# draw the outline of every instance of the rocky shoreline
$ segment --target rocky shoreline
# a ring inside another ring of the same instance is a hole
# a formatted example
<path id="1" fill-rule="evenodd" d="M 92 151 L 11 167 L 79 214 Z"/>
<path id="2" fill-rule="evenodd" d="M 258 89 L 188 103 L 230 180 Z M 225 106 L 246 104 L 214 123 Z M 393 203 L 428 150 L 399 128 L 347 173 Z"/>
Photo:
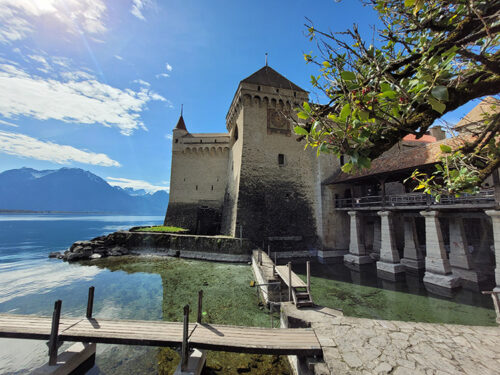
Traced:
<path id="1" fill-rule="evenodd" d="M 55 258 L 70 262 L 103 258 L 108 256 L 139 255 L 146 253 L 156 253 L 161 255 L 228 262 L 246 262 L 250 260 L 251 252 L 254 246 L 249 240 L 223 236 L 208 236 L 166 233 L 145 232 L 135 231 L 120 231 L 88 240 L 74 242 L 69 249 L 63 252 L 51 252 L 48 258 Z"/>
<path id="2" fill-rule="evenodd" d="M 62 253 L 60 252 L 52 252 L 49 254 L 49 258 L 55 258 L 70 262 L 92 259 L 98 259 L 103 257 L 129 255 L 133 253 L 127 248 L 116 244 L 116 240 L 113 233 L 109 235 L 96 237 L 90 240 L 78 241 L 72 244 L 70 248 Z"/>

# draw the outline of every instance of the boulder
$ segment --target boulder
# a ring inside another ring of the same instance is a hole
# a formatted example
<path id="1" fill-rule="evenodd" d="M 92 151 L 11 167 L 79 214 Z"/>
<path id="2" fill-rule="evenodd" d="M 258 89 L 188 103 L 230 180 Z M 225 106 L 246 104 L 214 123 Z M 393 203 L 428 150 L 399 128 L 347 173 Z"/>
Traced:
<path id="1" fill-rule="evenodd" d="M 49 258 L 59 258 L 62 254 L 60 252 L 56 251 L 54 252 L 50 252 L 49 254 Z"/>
<path id="2" fill-rule="evenodd" d="M 95 253 L 91 255 L 90 258 L 91 259 L 98 259 L 102 257 L 102 255 L 100 254 Z"/>

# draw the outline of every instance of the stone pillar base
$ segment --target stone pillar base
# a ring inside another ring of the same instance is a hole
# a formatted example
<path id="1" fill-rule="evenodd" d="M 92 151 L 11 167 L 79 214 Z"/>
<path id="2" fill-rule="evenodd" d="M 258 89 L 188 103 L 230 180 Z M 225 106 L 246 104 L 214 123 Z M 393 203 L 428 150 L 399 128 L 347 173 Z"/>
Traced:
<path id="1" fill-rule="evenodd" d="M 374 262 L 374 259 L 367 255 L 357 255 L 349 253 L 349 254 L 344 255 L 344 261 L 345 263 L 362 264 L 366 264 Z"/>
<path id="2" fill-rule="evenodd" d="M 426 272 L 423 281 L 427 288 L 428 287 L 431 292 L 434 285 L 435 286 L 447 289 L 455 289 L 461 286 L 460 279 L 455 276 L 450 274 L 446 275 L 437 274 L 429 272 Z"/>
<path id="3" fill-rule="evenodd" d="M 346 255 L 347 251 L 348 250 L 318 250 L 317 257 L 319 262 L 323 264 L 332 263 L 342 263 L 345 255 Z"/>
<path id="4" fill-rule="evenodd" d="M 476 271 L 469 269 L 453 268 L 452 266 L 452 271 L 454 276 L 458 277 L 463 280 L 474 283 L 479 283 L 480 280 Z"/>
<path id="5" fill-rule="evenodd" d="M 401 260 L 401 264 L 405 267 L 405 269 L 416 272 L 425 268 L 425 260 L 423 259 L 418 260 L 406 258 L 402 258 Z"/>
<path id="6" fill-rule="evenodd" d="M 392 281 L 396 281 L 404 278 L 404 272 L 405 270 L 403 265 L 399 263 L 391 263 L 380 261 L 376 262 L 377 270 L 377 276 L 383 279 Z"/>

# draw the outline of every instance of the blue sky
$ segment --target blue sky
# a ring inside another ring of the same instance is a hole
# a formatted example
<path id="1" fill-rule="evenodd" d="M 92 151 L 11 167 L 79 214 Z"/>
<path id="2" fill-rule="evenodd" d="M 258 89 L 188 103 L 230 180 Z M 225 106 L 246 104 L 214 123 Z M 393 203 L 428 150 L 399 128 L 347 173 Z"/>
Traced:
<path id="1" fill-rule="evenodd" d="M 310 75 L 315 73 L 314 67 L 305 64 L 303 53 L 316 49 L 304 34 L 305 16 L 321 28 L 341 32 L 357 22 L 366 33 L 377 20 L 375 13 L 355 0 L 282 1 L 130 0 L 0 0 L 0 171 L 25 166 L 40 169 L 51 169 L 63 166 L 87 169 L 114 184 L 152 190 L 168 189 L 170 176 L 171 146 L 171 131 L 177 121 L 182 103 L 187 127 L 190 132 L 225 132 L 225 116 L 239 82 L 264 65 L 264 53 L 269 52 L 269 65 L 306 90 L 311 91 Z M 450 121 L 457 120 L 472 104 L 459 113 L 447 116 Z"/>

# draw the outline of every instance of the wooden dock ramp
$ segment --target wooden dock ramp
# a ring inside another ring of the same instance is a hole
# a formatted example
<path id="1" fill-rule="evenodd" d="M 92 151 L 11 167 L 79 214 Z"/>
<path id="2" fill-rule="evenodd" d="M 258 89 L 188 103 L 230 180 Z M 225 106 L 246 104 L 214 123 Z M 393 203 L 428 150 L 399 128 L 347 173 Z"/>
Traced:
<path id="1" fill-rule="evenodd" d="M 290 289 L 291 287 L 292 296 L 294 304 L 298 307 L 313 306 L 313 302 L 308 285 L 297 275 L 292 271 L 288 268 L 292 265 L 283 265 L 279 266 L 275 266 L 275 270 L 277 274 Z M 290 283 L 290 278 L 291 280 L 291 286 Z"/>
<path id="2" fill-rule="evenodd" d="M 322 352 L 320 344 L 313 329 L 299 329 L 246 327 L 192 323 L 188 325 L 189 343 L 191 347 L 210 350 L 262 354 L 299 355 L 320 355 Z M 183 323 L 177 322 L 122 320 L 113 320 L 94 318 L 68 318 L 60 317 L 58 339 L 62 341 L 136 345 L 166 347 L 180 347 L 183 340 Z M 0 314 L 0 337 L 48 340 L 51 332 L 52 318 L 27 315 Z"/>

